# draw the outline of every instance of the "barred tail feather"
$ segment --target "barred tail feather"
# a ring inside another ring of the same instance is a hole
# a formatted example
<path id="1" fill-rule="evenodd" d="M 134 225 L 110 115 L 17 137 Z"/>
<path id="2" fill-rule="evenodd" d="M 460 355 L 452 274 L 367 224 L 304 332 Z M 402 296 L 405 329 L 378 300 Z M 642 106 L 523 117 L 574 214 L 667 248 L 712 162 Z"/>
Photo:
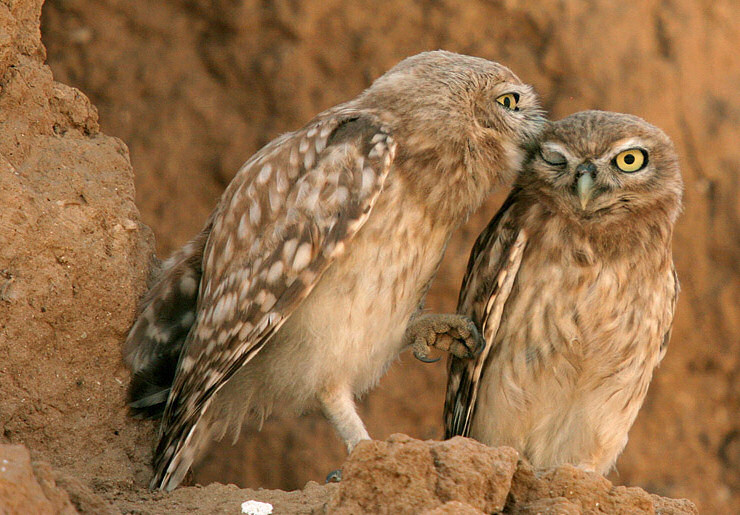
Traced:
<path id="1" fill-rule="evenodd" d="M 202 257 L 211 228 L 210 220 L 204 230 L 163 264 L 154 285 L 142 301 L 139 315 L 129 333 L 123 348 L 124 361 L 133 373 L 128 393 L 129 407 L 135 416 L 149 418 L 161 416 L 167 400 L 184 342 L 196 317 L 196 307 L 202 272 Z"/>

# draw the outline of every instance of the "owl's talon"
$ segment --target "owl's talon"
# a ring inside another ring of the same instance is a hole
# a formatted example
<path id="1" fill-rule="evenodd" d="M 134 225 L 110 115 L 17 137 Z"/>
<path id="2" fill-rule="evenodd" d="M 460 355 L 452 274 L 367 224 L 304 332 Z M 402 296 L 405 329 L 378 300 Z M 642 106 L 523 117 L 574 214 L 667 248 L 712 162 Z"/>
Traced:
<path id="1" fill-rule="evenodd" d="M 428 358 L 429 348 L 434 347 L 463 359 L 470 359 L 479 354 L 483 347 L 483 340 L 473 322 L 466 316 L 454 314 L 426 314 L 418 317 L 412 321 L 406 331 L 405 342 L 413 348 L 414 356 L 422 362 L 429 363 L 438 362 L 440 358 L 433 359 Z"/>
<path id="2" fill-rule="evenodd" d="M 440 360 L 442 358 L 431 358 L 416 352 L 418 351 L 414 351 L 414 356 L 419 360 L 425 363 L 434 363 Z"/>

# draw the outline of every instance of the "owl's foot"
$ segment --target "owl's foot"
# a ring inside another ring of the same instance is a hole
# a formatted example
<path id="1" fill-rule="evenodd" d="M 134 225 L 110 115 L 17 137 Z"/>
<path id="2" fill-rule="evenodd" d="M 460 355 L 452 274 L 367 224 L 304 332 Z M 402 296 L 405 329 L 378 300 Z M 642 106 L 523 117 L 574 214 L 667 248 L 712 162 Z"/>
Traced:
<path id="1" fill-rule="evenodd" d="M 433 359 L 428 357 L 430 348 L 433 347 L 451 354 L 459 358 L 468 359 L 475 357 L 483 348 L 483 341 L 474 323 L 467 316 L 455 314 L 423 314 L 411 321 L 404 336 L 404 342 L 412 347 L 414 356 L 421 361 L 429 363 L 438 361 L 440 358 Z"/>

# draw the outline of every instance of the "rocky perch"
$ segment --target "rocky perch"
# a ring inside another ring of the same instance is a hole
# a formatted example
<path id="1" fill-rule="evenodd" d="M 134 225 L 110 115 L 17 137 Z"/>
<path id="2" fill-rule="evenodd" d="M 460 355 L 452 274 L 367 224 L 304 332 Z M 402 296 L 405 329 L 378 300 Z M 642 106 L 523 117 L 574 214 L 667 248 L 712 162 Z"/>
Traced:
<path id="1" fill-rule="evenodd" d="M 302 491 L 252 490 L 217 484 L 180 488 L 168 494 L 129 490 L 104 499 L 76 480 L 55 472 L 45 463 L 31 463 L 28 451 L 23 446 L 11 445 L 0 446 L 0 509 L 10 513 L 116 513 L 239 513 L 241 502 L 255 500 L 273 505 L 274 513 L 339 514 L 375 513 L 440 515 L 505 513 L 510 514 L 698 514 L 697 508 L 690 501 L 669 499 L 650 494 L 639 488 L 615 487 L 602 476 L 569 466 L 537 471 L 520 459 L 516 451 L 507 447 L 491 448 L 468 438 L 456 437 L 445 442 L 416 440 L 402 434 L 395 434 L 385 441 L 361 442 L 343 465 L 343 481 L 338 484 L 320 485 L 310 481 Z"/>

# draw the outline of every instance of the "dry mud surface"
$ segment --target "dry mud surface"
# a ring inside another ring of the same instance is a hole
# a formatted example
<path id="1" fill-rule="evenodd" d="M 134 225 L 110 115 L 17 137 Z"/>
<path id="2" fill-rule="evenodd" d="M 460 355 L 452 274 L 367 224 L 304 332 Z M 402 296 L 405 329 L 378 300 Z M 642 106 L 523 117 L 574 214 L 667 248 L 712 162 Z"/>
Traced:
<path id="1" fill-rule="evenodd" d="M 432 496 L 392 453 L 394 448 L 422 461 L 440 443 L 371 442 L 359 448 L 345 468 L 359 471 L 339 486 L 309 483 L 302 492 L 243 491 L 231 485 L 181 489 L 166 497 L 143 489 L 147 477 L 154 427 L 126 417 L 123 400 L 128 377 L 120 359 L 120 348 L 157 253 L 162 257 L 198 231 L 223 188 L 248 155 L 281 132 L 299 127 L 315 113 L 357 94 L 376 77 L 405 56 L 436 47 L 496 59 L 536 87 L 554 119 L 588 107 L 635 113 L 665 129 L 678 145 L 687 190 L 674 246 L 682 290 L 669 353 L 656 375 L 612 481 L 616 484 L 639 485 L 654 494 L 694 500 L 702 513 L 740 513 L 740 416 L 738 416 L 738 357 L 740 356 L 740 13 L 735 1 L 650 0 L 625 8 L 618 1 L 381 1 L 372 10 L 360 1 L 0 0 L 0 443 L 25 444 L 31 458 L 24 457 L 22 446 L 8 449 L 19 474 L 0 475 L 0 498 L 26 484 L 35 512 L 233 513 L 244 499 L 270 500 L 280 512 L 369 509 L 366 489 L 386 492 L 391 500 L 398 485 L 391 478 L 408 477 L 430 504 L 398 497 L 402 510 L 429 510 L 430 513 L 477 513 L 500 505 L 470 503 L 476 494 Z M 269 421 L 261 433 L 247 430 L 236 447 L 219 443 L 197 468 L 194 481 L 205 484 L 215 480 L 256 488 L 302 489 L 308 480 L 319 481 L 345 459 L 343 447 L 320 416 Z M 504 499 L 506 512 L 581 513 L 614 501 L 636 503 L 646 513 L 691 513 L 690 503 L 662 500 L 594 477 L 582 477 L 573 469 L 534 472 L 515 462 Z M 424 440 L 441 438 L 444 365 L 423 365 L 405 355 L 361 405 L 370 433 L 381 440 L 399 431 Z M 435 310 L 452 310 L 471 242 L 495 211 L 501 195 L 492 198 L 452 241 L 427 306 Z M 375 463 L 391 473 L 379 486 L 361 474 Z M 458 448 L 449 459 L 471 460 L 476 451 Z M 474 477 L 459 480 L 473 491 Z M 423 481 L 440 481 L 439 469 Z M 633 512 L 631 503 L 614 511 Z"/>

